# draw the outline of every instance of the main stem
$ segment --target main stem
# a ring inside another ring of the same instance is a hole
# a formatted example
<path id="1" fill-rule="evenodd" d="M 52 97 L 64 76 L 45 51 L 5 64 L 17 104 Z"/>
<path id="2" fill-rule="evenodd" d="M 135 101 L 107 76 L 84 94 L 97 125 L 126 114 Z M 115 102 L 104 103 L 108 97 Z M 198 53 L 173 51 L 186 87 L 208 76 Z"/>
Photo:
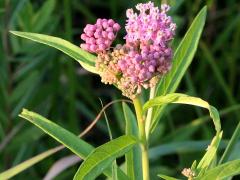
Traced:
<path id="1" fill-rule="evenodd" d="M 135 109 L 138 123 L 139 133 L 140 144 L 141 150 L 142 160 L 142 164 L 143 180 L 149 180 L 149 166 L 148 149 L 148 142 L 146 138 L 145 125 L 145 119 L 143 115 L 143 112 L 141 103 L 139 98 L 135 98 L 134 100 L 133 98 L 133 102 Z"/>

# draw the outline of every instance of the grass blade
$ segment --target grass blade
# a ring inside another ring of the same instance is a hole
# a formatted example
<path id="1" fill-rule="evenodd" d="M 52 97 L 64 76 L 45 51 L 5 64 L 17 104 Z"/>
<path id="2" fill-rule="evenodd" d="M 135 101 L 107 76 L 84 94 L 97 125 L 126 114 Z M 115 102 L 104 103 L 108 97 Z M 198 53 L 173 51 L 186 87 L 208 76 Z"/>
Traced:
<path id="1" fill-rule="evenodd" d="M 234 131 L 234 132 L 227 147 L 224 152 L 219 162 L 219 164 L 223 163 L 227 161 L 231 155 L 231 154 L 233 151 L 236 145 L 240 135 L 240 122 L 239 122 L 235 130 Z"/>
<path id="2" fill-rule="evenodd" d="M 175 154 L 181 155 L 179 154 L 190 154 L 194 152 L 201 152 L 206 150 L 208 146 L 211 142 L 210 140 L 206 140 L 196 141 L 191 140 L 189 141 L 173 142 L 155 146 L 156 147 L 151 147 L 149 150 L 149 159 L 154 161 L 155 160 L 156 160 L 163 156 Z M 227 140 L 222 140 L 218 150 L 222 150 L 226 148 L 228 142 Z M 240 145 L 240 143 L 237 144 Z"/>
<path id="3" fill-rule="evenodd" d="M 46 26 L 49 21 L 50 18 L 53 13 L 54 10 L 56 6 L 56 0 L 47 0 L 42 6 L 40 10 L 34 15 L 33 20 L 34 28 L 34 32 L 39 32 Z"/>
<path id="4" fill-rule="evenodd" d="M 61 149 L 63 148 L 61 147 L 57 147 L 42 153 L 30 159 L 25 161 L 22 163 L 1 173 L 0 174 L 0 179 L 9 179 L 21 172 L 32 166 L 37 163 L 53 154 L 57 152 Z"/>

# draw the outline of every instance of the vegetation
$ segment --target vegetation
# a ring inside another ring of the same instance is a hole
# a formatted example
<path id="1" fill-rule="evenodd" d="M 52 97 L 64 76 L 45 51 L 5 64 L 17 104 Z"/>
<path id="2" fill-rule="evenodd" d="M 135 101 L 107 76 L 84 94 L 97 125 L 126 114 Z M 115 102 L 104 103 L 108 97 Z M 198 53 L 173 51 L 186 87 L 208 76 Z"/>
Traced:
<path id="1" fill-rule="evenodd" d="M 22 0 L 0 1 L 0 28 L 2 40 L 0 49 L 0 179 L 24 179 L 28 177 L 36 179 L 70 179 L 74 177 L 78 179 L 92 179 L 101 174 L 98 178 L 113 177 L 113 179 L 126 179 L 126 175 L 133 179 L 141 179 L 141 149 L 139 149 L 138 129 L 134 113 L 136 109 L 138 123 L 144 113 L 150 112 L 151 117 L 146 119 L 146 139 L 149 153 L 150 169 L 150 179 L 175 179 L 170 177 L 194 179 L 224 179 L 239 174 L 239 145 L 238 141 L 240 133 L 239 114 L 239 72 L 240 17 L 239 13 L 240 3 L 236 0 L 221 2 L 209 0 L 203 2 L 199 0 L 190 1 L 178 0 L 163 1 L 170 4 L 172 8 L 170 14 L 177 25 L 177 31 L 172 45 L 174 49 L 173 66 L 169 73 L 160 80 L 154 93 L 156 98 L 148 101 L 149 95 L 148 89 L 142 92 L 141 98 L 132 102 L 122 96 L 120 91 L 115 87 L 102 84 L 94 66 L 94 56 L 77 47 L 82 42 L 80 38 L 84 27 L 88 23 L 94 23 L 98 17 L 105 18 L 113 18 L 123 27 L 126 19 L 125 14 L 126 9 L 134 7 L 137 3 L 146 1 L 121 1 L 111 0 L 103 1 L 93 0 L 89 1 L 67 0 L 60 1 L 52 0 L 40 1 Z M 123 43 L 124 27 L 118 34 L 117 43 Z M 179 105 L 179 103 L 197 106 L 208 109 L 209 113 L 202 108 Z M 40 42 L 59 49 L 59 51 L 32 41 Z M 63 39 L 56 39 L 52 37 L 38 34 L 47 34 Z M 161 6 L 161 1 L 156 1 L 155 5 Z M 50 138 L 47 134 L 53 137 L 57 142 Z M 60 147 L 58 142 L 64 145 Z M 126 171 L 122 170 L 125 165 Z"/>

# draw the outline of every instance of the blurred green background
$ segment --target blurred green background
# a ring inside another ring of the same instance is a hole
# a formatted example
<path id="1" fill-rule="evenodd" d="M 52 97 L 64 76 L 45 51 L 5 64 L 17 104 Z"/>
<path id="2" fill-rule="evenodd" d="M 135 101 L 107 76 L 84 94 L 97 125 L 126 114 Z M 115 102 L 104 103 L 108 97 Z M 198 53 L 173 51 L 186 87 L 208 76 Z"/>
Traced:
<path id="1" fill-rule="evenodd" d="M 0 54 L 0 172 L 5 170 L 27 159 L 58 145 L 55 141 L 31 124 L 17 116 L 23 107 L 37 112 L 50 119 L 76 134 L 80 133 L 96 116 L 101 109 L 101 99 L 104 104 L 116 99 L 122 98 L 121 93 L 113 87 L 102 84 L 99 77 L 82 69 L 79 64 L 60 52 L 52 48 L 10 35 L 8 30 L 16 30 L 47 34 L 64 38 L 77 45 L 81 44 L 80 35 L 86 23 L 94 23 L 97 18 L 113 18 L 123 26 L 116 42 L 121 43 L 124 35 L 125 12 L 127 8 L 133 7 L 138 3 L 147 1 L 133 0 L 37 0 L 0 0 L 0 31 L 1 35 Z M 236 0 L 221 1 L 213 0 L 164 0 L 172 5 L 171 14 L 177 24 L 177 35 L 172 45 L 176 47 L 197 13 L 204 5 L 208 6 L 207 22 L 195 57 L 178 90 L 187 94 L 201 97 L 220 110 L 224 134 L 224 140 L 221 146 L 222 150 L 225 146 L 227 141 L 231 136 L 240 118 L 240 37 L 240 2 Z M 151 139 L 150 151 L 152 180 L 156 178 L 157 173 L 179 176 L 183 168 L 189 167 L 194 160 L 200 158 L 214 134 L 213 125 L 206 116 L 207 112 L 201 109 L 188 106 L 178 106 L 171 105 L 164 115 Z M 36 179 L 43 179 L 51 166 L 58 160 L 72 153 L 66 149 L 46 159 L 13 178 L 14 179 L 25 179 L 29 177 Z M 121 102 L 110 107 L 106 112 L 114 138 L 124 133 L 124 123 Z M 109 138 L 106 122 L 103 116 L 95 128 L 86 135 L 84 139 L 96 146 L 106 142 Z M 55 179 L 71 179 L 80 164 L 77 164 L 58 175 Z M 240 158 L 237 146 L 231 158 Z M 160 5 L 161 1 L 155 0 L 155 5 Z"/>

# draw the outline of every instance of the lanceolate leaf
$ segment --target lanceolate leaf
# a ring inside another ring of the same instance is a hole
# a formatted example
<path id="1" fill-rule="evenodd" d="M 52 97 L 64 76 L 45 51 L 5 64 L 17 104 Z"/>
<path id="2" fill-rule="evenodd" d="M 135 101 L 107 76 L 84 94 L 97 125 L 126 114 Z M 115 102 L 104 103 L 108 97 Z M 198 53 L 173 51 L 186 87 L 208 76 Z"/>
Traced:
<path id="1" fill-rule="evenodd" d="M 204 174 L 207 169 L 216 155 L 217 150 L 220 143 L 220 141 L 222 137 L 222 131 L 221 133 L 217 133 L 217 134 L 213 139 L 211 143 L 207 148 L 207 151 L 197 166 L 196 171 L 199 175 Z"/>
<path id="2" fill-rule="evenodd" d="M 207 173 L 203 176 L 200 176 L 195 179 L 198 180 L 203 180 L 220 179 L 218 180 L 233 176 L 239 174 L 240 174 L 240 160 L 234 160 L 216 167 L 206 172 Z"/>
<path id="3" fill-rule="evenodd" d="M 205 6 L 199 13 L 194 20 L 189 29 L 186 33 L 183 39 L 176 50 L 176 51 L 173 58 L 173 63 L 172 68 L 168 74 L 164 77 L 161 80 L 157 86 L 156 95 L 157 96 L 164 95 L 166 94 L 175 92 L 177 88 L 187 69 L 191 63 L 193 59 L 195 52 L 196 52 L 199 40 L 205 23 L 206 15 L 207 8 Z M 162 113 L 164 107 L 156 107 L 158 108 L 154 108 L 153 121 L 152 119 L 151 126 L 151 130 L 152 132 L 155 128 L 159 120 Z"/>
<path id="4" fill-rule="evenodd" d="M 159 106 L 160 107 L 167 104 L 171 103 L 182 104 L 187 104 L 197 106 L 208 109 L 210 114 L 210 116 L 213 120 L 215 127 L 216 131 L 219 132 L 220 132 L 221 128 L 220 119 L 218 112 L 215 107 L 212 106 L 208 104 L 209 103 L 199 98 L 190 96 L 184 94 L 176 93 L 171 93 L 173 94 L 168 94 L 164 96 L 159 96 L 146 102 L 143 107 L 143 111 L 145 111 L 150 108 L 155 106 Z"/>
<path id="5" fill-rule="evenodd" d="M 29 121 L 41 129 L 46 133 L 48 134 L 71 150 L 71 151 L 77 155 L 82 158 L 86 157 L 93 149 L 93 147 L 75 135 L 61 127 L 36 113 L 23 109 L 22 113 L 19 116 Z"/>
<path id="6" fill-rule="evenodd" d="M 127 174 L 130 179 L 133 179 L 142 180 L 142 172 L 138 170 L 141 169 L 142 169 L 141 164 L 141 151 L 139 146 L 134 146 L 128 153 L 127 152 L 125 157 L 126 159 L 126 164 Z M 126 127 L 126 135 L 132 135 L 136 137 L 138 137 L 138 130 L 136 117 L 127 104 L 123 102 L 122 107 L 123 105 L 123 111 L 125 119 Z"/>
<path id="7" fill-rule="evenodd" d="M 58 141 L 77 155 L 81 158 L 84 159 L 94 150 L 94 147 L 89 144 L 73 134 L 65 129 L 36 113 L 24 109 L 20 115 L 19 116 L 29 121 L 44 131 L 44 132 L 48 134 L 56 140 Z M 118 177 L 122 179 L 127 178 L 125 174 L 118 168 Z M 104 174 L 108 176 L 109 177 L 111 177 L 111 166 L 104 171 Z"/>
<path id="8" fill-rule="evenodd" d="M 93 151 L 86 159 L 81 165 L 75 175 L 74 180 L 84 180 L 95 179 L 97 176 L 101 174 L 104 169 L 111 165 L 112 162 L 118 157 L 123 155 L 131 149 L 137 142 L 136 138 L 132 137 L 134 136 L 129 136 L 125 135 L 111 141 L 105 144 L 100 146 Z"/>
<path id="9" fill-rule="evenodd" d="M 205 101 L 201 99 L 196 97 L 192 97 L 184 94 L 174 93 L 170 94 L 168 94 L 164 96 L 160 96 L 150 100 L 145 103 L 143 107 L 143 111 L 145 111 L 150 108 L 156 106 L 161 106 L 169 104 L 169 103 L 186 104 L 197 106 L 208 109 L 209 111 L 210 117 L 212 118 L 215 128 L 216 132 L 216 136 L 213 139 L 210 145 L 207 149 L 207 151 L 197 167 L 197 173 L 204 173 L 204 171 L 208 168 L 212 161 L 215 155 L 220 142 L 222 136 L 220 120 L 218 110 L 217 112 L 216 108 L 210 105 Z"/>
<path id="10" fill-rule="evenodd" d="M 89 71 L 93 73 L 97 73 L 96 69 L 95 68 L 95 56 L 83 50 L 79 47 L 65 40 L 60 38 L 47 35 L 40 34 L 34 33 L 25 32 L 13 31 L 9 31 L 13 34 L 30 40 L 35 41 L 39 43 L 45 44 L 49 46 L 53 47 L 63 52 L 77 61 L 82 65 L 82 67 Z"/>

